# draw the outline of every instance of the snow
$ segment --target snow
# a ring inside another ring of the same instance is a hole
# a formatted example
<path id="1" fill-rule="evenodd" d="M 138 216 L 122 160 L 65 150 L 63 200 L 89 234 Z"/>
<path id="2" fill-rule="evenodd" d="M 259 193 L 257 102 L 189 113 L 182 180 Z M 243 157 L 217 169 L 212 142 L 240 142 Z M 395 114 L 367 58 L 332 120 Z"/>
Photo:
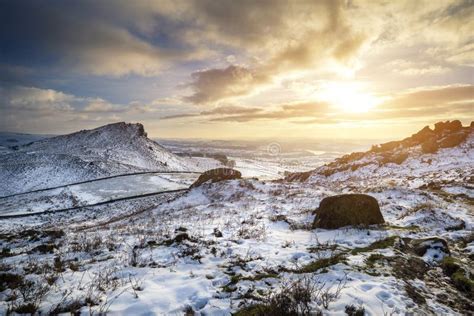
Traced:
<path id="1" fill-rule="evenodd" d="M 215 167 L 220 165 L 217 161 L 197 159 L 189 159 L 176 156 L 155 142 L 146 137 L 141 124 L 114 123 L 92 130 L 87 130 L 37 141 L 20 147 L 15 151 L 2 155 L 2 160 L 0 164 L 0 192 L 1 196 L 73 183 L 115 175 L 148 171 L 194 171 L 201 172 L 207 170 L 210 166 Z"/>
<path id="2" fill-rule="evenodd" d="M 14 255 L 2 258 L 2 264 L 14 272 L 41 279 L 41 275 L 28 272 L 32 262 L 53 265 L 55 255 L 65 261 L 66 267 L 39 305 L 44 313 L 60 302 L 66 290 L 69 298 L 83 300 L 89 295 L 97 299 L 97 305 L 80 307 L 81 315 L 106 311 L 113 315 L 182 315 L 185 308 L 191 308 L 199 315 L 228 315 L 267 293 L 275 293 L 285 285 L 297 279 L 310 278 L 314 283 L 334 291 L 339 281 L 345 284 L 336 299 L 326 308 L 317 299 L 311 303 L 313 308 L 321 309 L 325 315 L 344 315 L 345 305 L 364 306 L 367 315 L 443 314 L 456 315 L 462 312 L 435 295 L 455 291 L 447 277 L 440 277 L 441 269 L 436 265 L 445 255 L 439 243 L 433 243 L 422 258 L 432 268 L 426 277 L 399 278 L 387 258 L 407 258 L 397 246 L 353 252 L 354 248 L 362 248 L 391 236 L 399 236 L 398 241 L 438 236 L 450 241 L 453 252 L 468 261 L 467 255 L 474 253 L 474 242 L 458 243 L 472 234 L 474 220 L 472 202 L 472 180 L 467 179 L 474 174 L 474 140 L 472 136 L 458 148 L 443 149 L 435 155 L 414 155 L 402 164 L 370 164 L 353 172 L 345 171 L 326 177 L 314 175 L 306 182 L 264 181 L 253 179 L 234 180 L 204 185 L 187 191 L 170 193 L 73 211 L 46 214 L 18 219 L 0 219 L 1 234 L 15 238 L 0 237 L 0 248 L 9 248 Z M 117 197 L 187 187 L 197 175 L 184 173 L 136 175 L 99 181 L 1 200 L 0 209 L 21 212 L 71 205 L 95 202 Z M 334 230 L 312 229 L 313 213 L 323 198 L 345 192 L 361 192 L 374 196 L 379 202 L 386 225 L 363 228 L 348 227 Z M 278 163 L 266 161 L 259 164 L 235 156 L 238 168 L 248 176 L 270 174 Z M 347 258 L 311 273 L 299 273 L 304 265 L 342 254 Z M 66 235 L 56 240 L 48 237 L 28 238 L 19 234 L 28 230 L 62 229 Z M 427 300 L 425 305 L 416 304 L 406 290 L 407 285 L 414 287 Z M 50 242 L 58 246 L 52 253 L 32 252 L 35 247 Z M 0 295 L 0 313 L 5 312 L 8 304 L 4 299 L 8 293 L 4 291 Z M 383 258 L 369 266 L 368 260 L 373 256 Z M 79 266 L 75 271 L 69 267 L 72 262 Z M 222 238 L 214 233 L 222 231 Z M 429 156 L 430 164 L 424 162 Z"/>

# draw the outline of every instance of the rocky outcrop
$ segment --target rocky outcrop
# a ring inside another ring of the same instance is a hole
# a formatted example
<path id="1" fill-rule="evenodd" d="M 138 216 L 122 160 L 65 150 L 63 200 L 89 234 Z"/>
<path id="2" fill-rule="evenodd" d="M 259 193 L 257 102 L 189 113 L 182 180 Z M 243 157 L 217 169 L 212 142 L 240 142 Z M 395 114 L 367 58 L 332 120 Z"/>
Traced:
<path id="1" fill-rule="evenodd" d="M 209 182 L 213 183 L 228 180 L 237 179 L 241 179 L 241 173 L 238 171 L 233 169 L 227 168 L 218 168 L 210 170 L 209 170 L 200 175 L 200 176 L 191 186 L 191 188 L 200 186 L 201 185 L 207 182 Z"/>
<path id="2" fill-rule="evenodd" d="M 442 148 L 451 148 L 459 145 L 467 139 L 468 133 L 463 131 L 456 133 L 450 134 L 443 138 L 439 141 L 439 147 Z"/>
<path id="3" fill-rule="evenodd" d="M 381 213 L 379 205 L 376 199 L 372 196 L 361 194 L 345 194 L 325 198 L 321 201 L 319 207 L 316 211 L 316 217 L 313 224 L 313 228 L 335 229 L 346 226 L 365 226 L 384 223 L 384 219 Z"/>
<path id="4" fill-rule="evenodd" d="M 402 164 L 413 155 L 426 154 L 436 154 L 440 148 L 452 148 L 460 145 L 465 142 L 469 136 L 474 130 L 474 122 L 469 126 L 463 127 L 459 120 L 439 122 L 434 125 L 434 129 L 426 126 L 416 133 L 400 141 L 392 141 L 377 145 L 373 145 L 369 151 L 363 152 L 355 152 L 341 157 L 315 170 L 301 173 L 296 173 L 288 174 L 285 179 L 288 181 L 305 181 L 314 174 L 318 174 L 328 177 L 336 173 L 347 171 L 355 171 L 362 167 L 372 164 L 383 166 L 387 164 Z"/>

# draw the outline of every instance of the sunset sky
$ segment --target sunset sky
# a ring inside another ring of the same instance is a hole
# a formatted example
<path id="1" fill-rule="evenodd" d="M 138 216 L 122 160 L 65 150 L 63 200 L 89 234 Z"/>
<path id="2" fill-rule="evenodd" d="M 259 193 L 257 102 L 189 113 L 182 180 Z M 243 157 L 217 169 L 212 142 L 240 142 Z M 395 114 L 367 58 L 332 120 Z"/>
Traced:
<path id="1" fill-rule="evenodd" d="M 438 120 L 459 119 L 468 125 L 474 117 L 474 1 L 279 1 L 275 0 L 231 1 L 128 1 L 0 1 L 0 130 L 39 133 L 66 133 L 119 121 L 142 122 L 151 137 L 168 138 L 252 139 L 259 138 L 400 138 Z"/>

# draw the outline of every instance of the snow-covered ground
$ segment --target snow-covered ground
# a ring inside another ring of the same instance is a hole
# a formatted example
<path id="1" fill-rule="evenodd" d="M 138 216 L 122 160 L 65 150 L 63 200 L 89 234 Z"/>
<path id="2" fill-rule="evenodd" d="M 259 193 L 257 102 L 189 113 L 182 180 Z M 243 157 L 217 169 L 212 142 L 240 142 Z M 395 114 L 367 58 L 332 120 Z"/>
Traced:
<path id="1" fill-rule="evenodd" d="M 41 212 L 90 205 L 112 200 L 152 193 L 188 188 L 197 178 L 200 175 L 196 173 L 157 173 L 153 174 L 143 174 L 123 176 L 109 179 L 98 180 L 85 183 L 68 185 L 60 188 L 37 192 L 28 193 L 4 198 L 0 198 L 0 216 L 7 216 Z"/>
<path id="2" fill-rule="evenodd" d="M 71 211 L 0 220 L 1 272 L 4 280 L 0 289 L 0 314 L 10 310 L 26 310 L 25 303 L 29 302 L 44 313 L 80 312 L 82 316 L 106 312 L 113 315 L 228 315 L 259 304 L 264 307 L 275 296 L 286 294 L 285 289 L 299 283 L 311 297 L 310 309 L 328 315 L 344 315 L 347 307 L 364 308 L 366 315 L 463 315 L 472 311 L 472 292 L 460 289 L 459 280 L 446 274 L 440 261 L 449 255 L 464 270 L 466 280 L 472 280 L 474 209 L 473 199 L 474 173 L 474 140 L 472 136 L 459 147 L 442 149 L 437 154 L 413 155 L 401 164 L 368 165 L 357 170 L 339 172 L 326 177 L 315 174 L 302 182 L 257 180 L 248 178 L 203 185 L 189 190 Z M 367 193 L 378 200 L 386 224 L 372 227 L 347 227 L 333 230 L 313 229 L 314 211 L 324 197 L 349 192 Z M 85 200 L 103 199 L 121 193 L 120 181 L 109 185 L 79 186 L 69 190 Z M 167 186 L 172 179 L 161 177 L 132 177 L 122 187 L 133 191 L 142 183 L 144 187 Z M 271 170 L 275 165 L 265 168 L 237 161 L 236 168 L 244 170 Z M 428 244 L 426 253 L 418 256 L 412 246 L 419 242 Z M 448 251 L 440 240 L 423 241 L 431 237 L 443 238 L 449 246 Z"/>

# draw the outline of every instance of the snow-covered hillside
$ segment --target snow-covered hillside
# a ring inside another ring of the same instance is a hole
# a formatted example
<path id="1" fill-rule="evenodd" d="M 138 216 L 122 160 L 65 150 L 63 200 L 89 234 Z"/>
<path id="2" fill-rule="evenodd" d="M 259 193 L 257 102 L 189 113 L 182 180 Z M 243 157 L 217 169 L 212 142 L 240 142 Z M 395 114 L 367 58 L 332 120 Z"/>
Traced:
<path id="1" fill-rule="evenodd" d="M 1 254 L 0 311 L 41 311 L 45 313 L 78 313 L 88 315 L 108 312 L 113 315 L 288 315 L 280 312 L 294 307 L 292 315 L 433 315 L 468 315 L 473 311 L 474 221 L 474 140 L 472 129 L 465 128 L 455 131 L 443 129 L 435 136 L 425 130 L 437 144 L 455 132 L 466 133 L 457 145 L 423 152 L 422 144 L 393 143 L 389 146 L 376 146 L 368 153 L 349 155 L 309 173 L 294 174 L 286 180 L 266 181 L 243 179 L 203 184 L 188 190 L 71 211 L 0 220 L 0 242 Z M 376 198 L 386 223 L 380 225 L 329 229 L 314 228 L 315 211 L 323 198 L 345 193 L 364 193 Z M 398 156 L 403 150 L 403 159 L 385 158 Z"/>
<path id="2" fill-rule="evenodd" d="M 71 183 L 119 174 L 144 171 L 191 171 L 202 170 L 197 163 L 189 159 L 178 157 L 148 138 L 142 124 L 129 124 L 121 122 L 108 125 L 91 130 L 85 130 L 71 134 L 59 136 L 38 141 L 18 147 L 14 152 L 6 153 L 1 156 L 0 169 L 0 195 L 5 195 L 37 189 Z"/>

